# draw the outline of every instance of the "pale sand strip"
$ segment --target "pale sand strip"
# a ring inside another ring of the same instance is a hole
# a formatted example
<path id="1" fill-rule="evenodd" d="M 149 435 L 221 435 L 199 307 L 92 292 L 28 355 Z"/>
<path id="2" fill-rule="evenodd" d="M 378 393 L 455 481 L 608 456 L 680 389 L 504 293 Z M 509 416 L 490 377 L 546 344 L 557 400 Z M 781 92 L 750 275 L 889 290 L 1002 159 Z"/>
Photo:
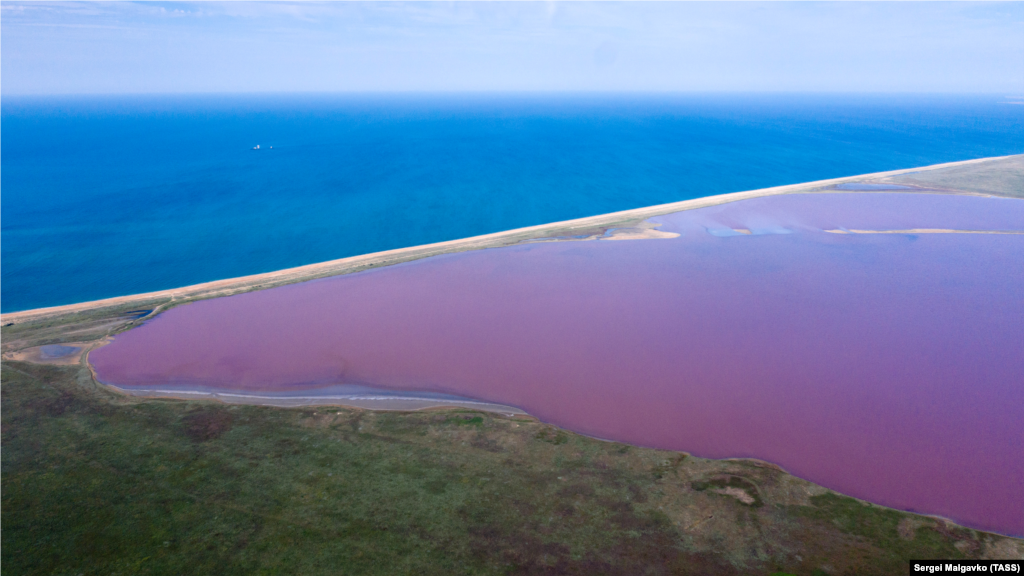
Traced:
<path id="1" fill-rule="evenodd" d="M 620 225 L 635 226 L 650 217 L 759 197 L 791 193 L 804 193 L 843 183 L 882 178 L 915 172 L 982 163 L 1012 156 L 1005 156 L 939 164 L 930 166 L 867 174 L 714 196 L 641 208 L 443 242 L 357 256 L 266 273 L 203 283 L 185 287 L 74 304 L 3 314 L 0 321 L 4 324 L 44 319 L 50 317 L 111 307 L 170 300 L 159 304 L 158 310 L 183 301 L 222 296 L 258 289 L 263 289 L 318 278 L 363 270 L 372 267 L 394 264 L 446 253 L 509 245 L 527 240 L 569 234 L 573 231 Z"/>
<path id="2" fill-rule="evenodd" d="M 839 234 L 986 234 L 1009 235 L 1024 235 L 1024 231 L 990 230 L 971 230 L 939 229 L 915 228 L 916 229 L 896 230 L 864 230 L 854 229 L 844 230 L 840 229 L 824 230 L 824 232 Z"/>
<path id="3" fill-rule="evenodd" d="M 615 228 L 608 230 L 605 235 L 595 238 L 598 240 L 631 240 L 654 239 L 662 239 L 675 238 L 681 235 L 677 233 L 663 231 L 656 229 L 663 225 L 660 223 L 643 222 L 634 227 Z"/>
<path id="4" fill-rule="evenodd" d="M 509 406 L 481 401 L 440 399 L 418 397 L 411 393 L 405 396 L 371 395 L 331 396 L 268 396 L 264 395 L 153 389 L 149 390 L 127 389 L 109 385 L 105 385 L 115 391 L 135 397 L 180 399 L 187 400 L 211 400 L 229 404 L 259 405 L 281 407 L 340 406 L 382 411 L 413 411 L 437 408 L 462 408 L 510 415 L 528 415 L 523 410 Z"/>
<path id="5" fill-rule="evenodd" d="M 611 241 L 628 240 L 657 239 L 662 239 L 675 238 L 681 235 L 673 232 L 666 232 L 654 229 L 627 228 L 615 231 L 607 236 L 599 238 L 599 240 L 607 240 Z"/>

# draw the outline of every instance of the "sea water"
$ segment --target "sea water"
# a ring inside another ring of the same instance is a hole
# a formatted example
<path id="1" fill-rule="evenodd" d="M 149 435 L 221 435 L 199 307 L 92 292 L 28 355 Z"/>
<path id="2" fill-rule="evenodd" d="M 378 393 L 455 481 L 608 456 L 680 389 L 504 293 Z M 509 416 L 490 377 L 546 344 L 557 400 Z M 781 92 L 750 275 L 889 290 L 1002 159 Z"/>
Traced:
<path id="1" fill-rule="evenodd" d="M 678 96 L 570 95 L 154 96 L 2 99 L 2 197 L 0 310 L 7 312 L 176 287 L 368 253 L 715 194 L 1024 151 L 1024 107 L 1004 103 L 1000 97 L 784 95 L 705 95 Z"/>

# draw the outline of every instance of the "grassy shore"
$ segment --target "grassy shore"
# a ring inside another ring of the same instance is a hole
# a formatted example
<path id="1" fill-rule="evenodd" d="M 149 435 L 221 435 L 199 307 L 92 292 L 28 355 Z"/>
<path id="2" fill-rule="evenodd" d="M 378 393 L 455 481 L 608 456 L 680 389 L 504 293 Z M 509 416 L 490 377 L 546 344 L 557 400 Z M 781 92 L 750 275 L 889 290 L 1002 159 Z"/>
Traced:
<path id="1" fill-rule="evenodd" d="M 142 400 L 114 394 L 96 385 L 85 366 L 53 366 L 9 361 L 2 364 L 3 449 L 2 453 L 3 567 L 11 574 L 276 574 L 903 574 L 908 558 L 1004 557 L 1024 554 L 1024 542 L 954 526 L 947 522 L 866 504 L 793 477 L 771 465 L 750 461 L 708 461 L 683 454 L 599 441 L 563 431 L 524 416 L 509 417 L 472 411 L 377 412 L 338 408 L 289 409 L 169 400 Z"/>

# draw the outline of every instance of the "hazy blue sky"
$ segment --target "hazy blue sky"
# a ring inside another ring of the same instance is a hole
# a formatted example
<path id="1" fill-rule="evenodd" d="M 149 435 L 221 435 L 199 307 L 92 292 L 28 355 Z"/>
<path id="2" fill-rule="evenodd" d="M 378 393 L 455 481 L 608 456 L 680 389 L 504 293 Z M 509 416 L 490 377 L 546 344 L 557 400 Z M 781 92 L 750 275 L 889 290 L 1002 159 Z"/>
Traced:
<path id="1" fill-rule="evenodd" d="M 303 91 L 418 91 L 507 90 L 987 92 L 1018 96 L 1024 94 L 1024 3 L 851 2 L 847 3 L 589 3 L 585 2 L 445 3 L 16 3 L 1 4 L 2 94 Z"/>

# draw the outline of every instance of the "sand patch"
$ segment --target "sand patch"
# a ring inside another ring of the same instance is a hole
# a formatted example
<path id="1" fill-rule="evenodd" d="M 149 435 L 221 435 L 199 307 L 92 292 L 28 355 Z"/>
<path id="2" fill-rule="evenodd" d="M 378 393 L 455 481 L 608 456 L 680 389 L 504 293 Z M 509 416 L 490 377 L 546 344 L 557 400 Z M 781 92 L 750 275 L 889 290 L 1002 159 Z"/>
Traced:
<path id="1" fill-rule="evenodd" d="M 440 408 L 464 408 L 507 415 L 528 415 L 525 411 L 514 407 L 481 401 L 444 399 L 419 397 L 412 393 L 399 395 L 305 396 L 300 395 L 288 396 L 276 396 L 253 394 L 153 389 L 143 390 L 128 389 L 107 385 L 112 390 L 132 396 L 148 398 L 165 398 L 191 400 L 211 400 L 229 404 L 238 404 L 282 407 L 339 406 L 379 411 L 415 411 Z"/>
<path id="2" fill-rule="evenodd" d="M 737 499 L 744 504 L 749 505 L 753 505 L 756 501 L 754 497 L 749 494 L 746 490 L 735 487 L 726 487 L 724 488 L 711 490 L 711 492 L 733 497 Z"/>
<path id="3" fill-rule="evenodd" d="M 662 225 L 645 222 L 638 226 L 626 228 L 610 229 L 604 236 L 597 238 L 600 240 L 631 240 L 654 239 L 662 239 L 677 238 L 681 234 L 657 230 L 656 227 Z"/>

